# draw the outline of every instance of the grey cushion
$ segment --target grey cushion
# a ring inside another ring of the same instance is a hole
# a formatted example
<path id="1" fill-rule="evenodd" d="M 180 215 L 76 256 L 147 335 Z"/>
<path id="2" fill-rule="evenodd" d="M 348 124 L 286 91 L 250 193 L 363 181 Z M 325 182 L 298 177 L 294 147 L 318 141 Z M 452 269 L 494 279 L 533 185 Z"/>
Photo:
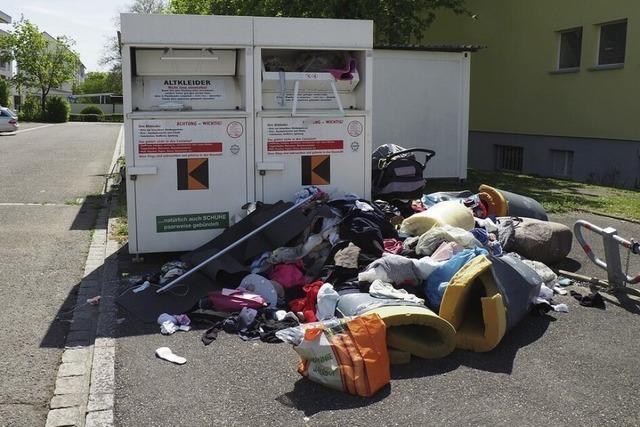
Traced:
<path id="1" fill-rule="evenodd" d="M 514 230 L 513 243 L 506 250 L 515 252 L 528 259 L 539 261 L 549 265 L 560 261 L 566 257 L 571 250 L 573 237 L 572 232 L 568 227 L 562 224 L 529 218 L 521 218 L 514 221 Z M 499 218 L 502 220 L 508 218 Z"/>

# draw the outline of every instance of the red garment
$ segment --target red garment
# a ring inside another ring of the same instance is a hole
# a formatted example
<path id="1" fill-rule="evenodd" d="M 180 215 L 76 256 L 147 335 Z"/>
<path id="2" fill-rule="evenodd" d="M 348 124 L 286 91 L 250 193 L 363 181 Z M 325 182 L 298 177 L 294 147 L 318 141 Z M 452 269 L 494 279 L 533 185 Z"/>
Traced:
<path id="1" fill-rule="evenodd" d="M 402 242 L 396 239 L 390 238 L 383 240 L 384 250 L 386 252 L 398 255 L 403 251 L 403 246 Z"/>
<path id="2" fill-rule="evenodd" d="M 306 323 L 317 321 L 316 314 L 317 295 L 319 290 L 323 283 L 322 281 L 317 281 L 310 284 L 304 285 L 302 289 L 306 292 L 306 297 L 295 299 L 289 302 L 290 309 L 294 312 L 302 312 Z"/>

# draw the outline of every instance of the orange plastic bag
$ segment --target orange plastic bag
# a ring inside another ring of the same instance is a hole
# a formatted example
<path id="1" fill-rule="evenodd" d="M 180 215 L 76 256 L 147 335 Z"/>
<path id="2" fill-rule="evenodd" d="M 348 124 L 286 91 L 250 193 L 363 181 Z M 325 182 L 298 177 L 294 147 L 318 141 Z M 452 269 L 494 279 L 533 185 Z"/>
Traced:
<path id="1" fill-rule="evenodd" d="M 390 366 L 386 343 L 386 325 L 376 313 L 343 319 L 339 324 L 329 327 L 322 325 L 306 328 L 303 341 L 293 349 L 302 357 L 298 369 L 300 375 L 329 387 L 359 396 L 370 397 L 390 382 Z"/>

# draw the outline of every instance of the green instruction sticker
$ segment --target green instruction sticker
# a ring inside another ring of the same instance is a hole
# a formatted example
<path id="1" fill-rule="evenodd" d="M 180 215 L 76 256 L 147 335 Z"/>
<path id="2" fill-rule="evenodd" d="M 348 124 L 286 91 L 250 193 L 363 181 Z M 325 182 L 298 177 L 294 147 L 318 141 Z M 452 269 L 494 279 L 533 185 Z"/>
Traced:
<path id="1" fill-rule="evenodd" d="M 227 228 L 229 225 L 229 212 L 216 212 L 212 213 L 205 213 L 159 216 L 156 217 L 157 233 L 166 232 L 185 231 L 209 229 L 214 229 Z"/>

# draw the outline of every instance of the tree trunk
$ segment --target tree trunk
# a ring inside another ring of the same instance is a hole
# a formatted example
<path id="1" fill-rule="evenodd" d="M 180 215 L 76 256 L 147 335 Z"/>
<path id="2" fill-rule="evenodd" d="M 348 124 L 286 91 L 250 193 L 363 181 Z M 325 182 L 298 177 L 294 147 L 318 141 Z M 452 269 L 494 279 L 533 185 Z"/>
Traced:
<path id="1" fill-rule="evenodd" d="M 46 117 L 46 96 L 44 90 L 43 90 L 41 94 L 41 120 L 44 121 L 45 121 Z"/>
<path id="2" fill-rule="evenodd" d="M 46 96 L 48 95 L 49 89 L 43 88 L 42 87 L 41 96 L 41 120 L 45 122 L 47 117 L 46 112 Z"/>

